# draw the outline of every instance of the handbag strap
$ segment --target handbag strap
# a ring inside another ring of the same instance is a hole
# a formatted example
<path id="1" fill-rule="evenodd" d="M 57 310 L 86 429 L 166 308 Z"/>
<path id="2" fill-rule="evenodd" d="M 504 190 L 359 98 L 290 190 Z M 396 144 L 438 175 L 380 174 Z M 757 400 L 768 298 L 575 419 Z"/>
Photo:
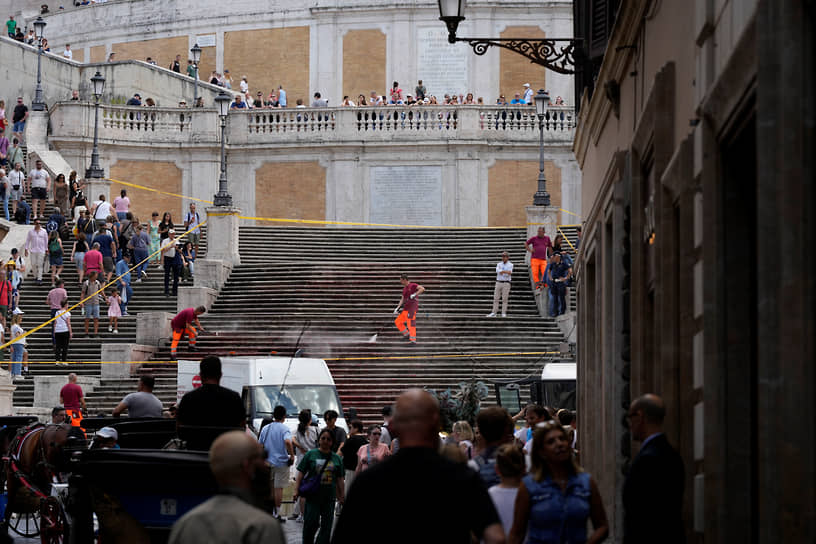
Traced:
<path id="1" fill-rule="evenodd" d="M 328 464 L 331 459 L 331 453 L 328 459 L 325 459 L 325 461 L 321 469 L 317 474 L 318 478 L 321 479 L 322 475 L 322 474 L 325 470 Z"/>

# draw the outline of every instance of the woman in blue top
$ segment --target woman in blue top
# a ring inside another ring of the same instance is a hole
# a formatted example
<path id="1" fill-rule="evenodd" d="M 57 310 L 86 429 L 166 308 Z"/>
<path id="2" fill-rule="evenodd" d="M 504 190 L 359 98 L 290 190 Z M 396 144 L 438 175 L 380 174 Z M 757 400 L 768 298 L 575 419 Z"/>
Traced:
<path id="1" fill-rule="evenodd" d="M 524 477 L 516 498 L 513 525 L 509 540 L 510 544 L 522 544 L 526 533 L 529 544 L 592 544 L 602 542 L 608 535 L 609 530 L 606 515 L 596 483 L 575 461 L 566 431 L 560 424 L 554 421 L 549 421 L 537 425 L 534 431 L 531 456 L 531 473 Z M 591 519 L 594 531 L 587 537 L 587 518 Z"/>

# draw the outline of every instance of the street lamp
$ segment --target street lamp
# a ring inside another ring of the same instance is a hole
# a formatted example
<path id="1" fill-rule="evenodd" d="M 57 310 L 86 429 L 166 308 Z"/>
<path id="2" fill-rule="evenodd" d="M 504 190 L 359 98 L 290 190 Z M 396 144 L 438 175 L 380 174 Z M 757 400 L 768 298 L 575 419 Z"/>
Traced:
<path id="1" fill-rule="evenodd" d="M 104 177 L 104 171 L 99 164 L 98 141 L 98 122 L 99 100 L 104 91 L 105 77 L 98 71 L 91 79 L 95 101 L 95 112 L 94 135 L 93 147 L 90 167 L 86 170 L 85 179 L 100 179 Z"/>
<path id="2" fill-rule="evenodd" d="M 576 49 L 584 41 L 580 39 L 535 39 L 513 38 L 464 38 L 455 36 L 460 23 L 465 20 L 464 12 L 467 0 L 438 0 L 440 15 L 439 19 L 446 23 L 448 31 L 448 40 L 451 44 L 461 41 L 467 42 L 472 48 L 475 54 L 484 55 L 490 46 L 501 47 L 513 51 L 526 57 L 535 63 L 562 74 L 574 74 L 574 57 Z"/>
<path id="3" fill-rule="evenodd" d="M 217 105 L 221 124 L 221 150 L 220 167 L 219 188 L 213 202 L 215 206 L 227 207 L 232 206 L 232 197 L 227 191 L 227 183 L 225 153 L 225 133 L 226 121 L 232 99 L 231 95 L 222 90 L 214 99 Z"/>
<path id="4" fill-rule="evenodd" d="M 544 90 L 540 89 L 534 98 L 536 110 L 539 122 L 540 139 L 539 144 L 540 163 L 539 166 L 538 187 L 533 200 L 533 205 L 538 206 L 550 206 L 550 196 L 546 189 L 546 181 L 544 171 L 544 138 L 543 140 L 545 118 L 550 98 L 548 93 Z"/>
<path id="5" fill-rule="evenodd" d="M 189 50 L 191 51 L 195 75 L 193 106 L 194 108 L 197 103 L 198 93 L 197 95 L 198 79 L 198 66 L 200 59 L 202 50 L 197 43 Z"/>
<path id="6" fill-rule="evenodd" d="M 38 44 L 38 56 L 37 77 L 37 81 L 35 93 L 35 97 L 32 103 L 32 111 L 45 111 L 45 104 L 43 98 L 43 92 L 41 82 L 41 58 L 43 49 L 42 46 L 44 31 L 46 24 L 42 17 L 38 17 L 33 24 L 35 30 L 35 34 Z"/>

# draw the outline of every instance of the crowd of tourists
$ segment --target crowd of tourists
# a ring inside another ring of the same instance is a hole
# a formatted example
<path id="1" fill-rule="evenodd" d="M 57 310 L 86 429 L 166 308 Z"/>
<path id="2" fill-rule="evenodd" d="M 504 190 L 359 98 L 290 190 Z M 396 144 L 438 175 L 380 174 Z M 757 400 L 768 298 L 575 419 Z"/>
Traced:
<path id="1" fill-rule="evenodd" d="M 397 542 L 415 542 L 429 539 L 440 542 L 532 543 L 547 544 L 603 542 L 609 534 L 609 523 L 596 480 L 581 467 L 576 412 L 531 405 L 512 418 L 505 408 L 494 406 L 482 408 L 472 422 L 456 421 L 450 434 L 442 433 L 439 402 L 426 391 L 408 390 L 382 411 L 384 420 L 365 426 L 359 419 L 351 419 L 348 433 L 337 424 L 338 413 L 331 410 L 323 414 L 325 425 L 320 429 L 316 415 L 306 408 L 300 411 L 296 430 L 286 424 L 287 408 L 276 405 L 271 419 L 263 423 L 258 436 L 243 430 L 246 422 L 239 394 L 220 386 L 221 362 L 216 356 L 203 359 L 200 366 L 202 386 L 183 396 L 176 415 L 180 425 L 217 425 L 239 429 L 218 436 L 209 448 L 211 465 L 222 492 L 184 515 L 174 526 L 169 542 L 177 544 L 206 540 L 210 542 L 286 542 L 281 526 L 286 520 L 282 513 L 283 489 L 293 486 L 293 513 L 288 518 L 302 523 L 302 543 L 353 542 L 369 521 L 389 519 L 399 527 Z M 659 533 L 661 542 L 683 542 L 682 505 L 684 470 L 682 460 L 661 431 L 666 409 L 661 397 L 649 394 L 635 399 L 626 416 L 633 439 L 641 443 L 640 453 L 632 460 L 623 490 L 623 541 L 635 544 L 651 543 Z M 231 451 L 230 471 L 225 469 L 224 448 Z M 517 429 L 516 420 L 523 420 L 524 425 Z"/>
<path id="2" fill-rule="evenodd" d="M 68 349 L 71 339 L 80 334 L 80 328 L 72 323 L 69 307 L 80 300 L 80 317 L 84 319 L 84 336 L 99 337 L 100 308 L 107 307 L 108 333 L 118 335 L 119 319 L 128 317 L 128 305 L 134 296 L 134 286 L 147 277 L 149 265 L 157 266 L 164 274 L 164 291 L 166 296 L 177 296 L 179 281 L 193 281 L 202 220 L 193 202 L 181 221 L 176 224 L 170 212 L 153 212 L 150 220 L 144 222 L 132 213 L 130 198 L 124 188 L 111 203 L 103 193 L 94 200 L 86 194 L 87 186 L 75 171 L 57 174 L 55 180 L 39 158 L 27 173 L 23 167 L 24 157 L 19 143 L 24 133 L 28 110 L 19 97 L 11 127 L 14 142 L 9 146 L 4 115 L 0 115 L 0 194 L 6 219 L 33 226 L 27 234 L 23 248 L 12 248 L 11 255 L 1 263 L 4 274 L 0 284 L 0 338 L 14 339 L 23 335 L 22 322 L 25 308 L 41 302 L 24 297 L 25 278 L 39 286 L 50 279 L 51 288 L 46 299 L 52 319 L 57 316 L 51 327 L 56 362 L 68 361 Z M 28 370 L 21 365 L 27 361 L 26 338 L 22 337 L 11 345 L 11 372 L 15 380 Z M 67 266 L 74 266 L 78 276 L 76 290 L 71 298 L 62 275 Z M 46 215 L 46 204 L 53 203 L 52 213 Z M 190 230 L 182 242 L 177 235 Z M 30 194 L 31 204 L 27 203 L 26 194 Z M 7 321 L 11 322 L 10 329 L 5 330 Z M 5 105 L 0 100 L 0 114 Z"/>

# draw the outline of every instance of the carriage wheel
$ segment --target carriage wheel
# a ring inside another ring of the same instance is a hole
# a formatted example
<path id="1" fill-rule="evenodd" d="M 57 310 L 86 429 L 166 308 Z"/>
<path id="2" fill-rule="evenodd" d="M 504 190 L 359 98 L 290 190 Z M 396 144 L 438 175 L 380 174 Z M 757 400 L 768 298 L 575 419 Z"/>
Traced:
<path id="1" fill-rule="evenodd" d="M 68 541 L 68 527 L 63 510 L 58 500 L 54 496 L 50 496 L 42 501 L 40 510 L 41 530 L 41 540 L 42 544 L 59 544 Z"/>
<path id="2" fill-rule="evenodd" d="M 40 521 L 39 514 L 35 512 L 16 513 L 12 512 L 9 517 L 7 528 L 22 537 L 31 538 L 38 536 L 40 533 Z"/>

